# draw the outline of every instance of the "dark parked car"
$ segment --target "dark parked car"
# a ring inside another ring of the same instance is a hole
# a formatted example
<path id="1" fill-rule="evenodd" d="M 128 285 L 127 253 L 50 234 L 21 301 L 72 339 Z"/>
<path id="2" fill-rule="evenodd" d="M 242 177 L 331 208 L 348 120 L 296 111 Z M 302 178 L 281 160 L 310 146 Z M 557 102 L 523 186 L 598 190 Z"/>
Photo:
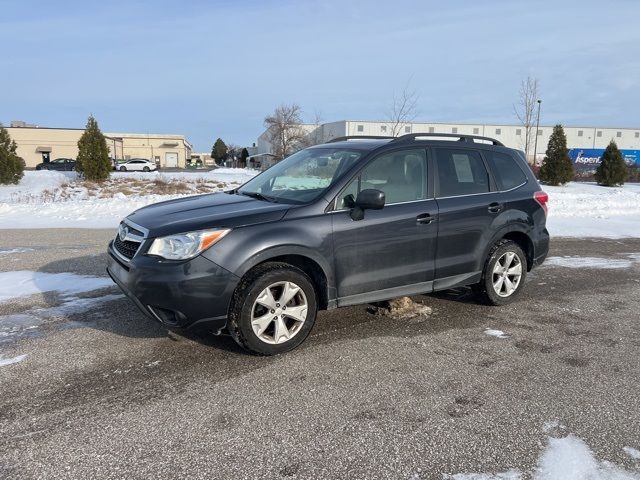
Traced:
<path id="1" fill-rule="evenodd" d="M 70 171 L 75 170 L 75 166 L 76 162 L 74 159 L 64 158 L 59 158 L 45 163 L 41 163 L 36 166 L 36 170 L 47 170 L 66 171 Z"/>
<path id="2" fill-rule="evenodd" d="M 125 218 L 109 248 L 108 271 L 115 282 L 144 313 L 170 327 L 187 328 L 203 327 L 216 334 L 226 329 L 239 344 L 250 351 L 268 355 L 287 351 L 299 345 L 311 331 L 318 310 L 372 302 L 470 285 L 480 301 L 499 306 L 515 300 L 522 290 L 528 270 L 544 261 L 550 242 L 545 224 L 548 198 L 529 169 L 523 152 L 504 147 L 500 142 L 482 137 L 453 135 L 412 134 L 392 139 L 354 139 L 347 137 L 297 152 L 233 191 L 172 200 L 141 208 Z"/>

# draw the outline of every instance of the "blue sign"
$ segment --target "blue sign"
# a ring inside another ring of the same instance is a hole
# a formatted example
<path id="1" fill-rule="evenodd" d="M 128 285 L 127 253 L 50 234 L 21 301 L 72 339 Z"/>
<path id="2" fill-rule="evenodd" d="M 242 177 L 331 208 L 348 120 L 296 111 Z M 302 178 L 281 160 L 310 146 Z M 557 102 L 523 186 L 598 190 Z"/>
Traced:
<path id="1" fill-rule="evenodd" d="M 576 170 L 595 170 L 600 163 L 602 155 L 604 154 L 605 149 L 579 148 L 574 148 L 569 150 L 569 155 L 575 166 Z M 640 167 L 640 150 L 620 150 L 624 158 L 627 165 Z"/>

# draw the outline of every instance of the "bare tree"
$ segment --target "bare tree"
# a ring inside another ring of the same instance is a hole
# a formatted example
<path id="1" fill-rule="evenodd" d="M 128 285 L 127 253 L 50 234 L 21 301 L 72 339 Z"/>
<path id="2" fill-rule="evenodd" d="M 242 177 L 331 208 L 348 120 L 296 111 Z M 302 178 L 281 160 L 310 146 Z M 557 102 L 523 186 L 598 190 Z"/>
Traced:
<path id="1" fill-rule="evenodd" d="M 391 135 L 395 137 L 399 135 L 403 126 L 414 121 L 417 115 L 417 105 L 419 98 L 415 91 L 409 89 L 408 83 L 399 94 L 394 93 L 393 102 L 387 116 L 387 118 L 391 128 Z"/>
<path id="2" fill-rule="evenodd" d="M 323 137 L 323 133 L 321 125 L 323 121 L 323 117 L 320 111 L 316 110 L 314 113 L 313 124 L 313 131 L 309 135 L 309 146 L 318 144 L 323 143 L 324 139 Z"/>
<path id="3" fill-rule="evenodd" d="M 538 97 L 538 79 L 529 76 L 521 82 L 519 97 L 519 103 L 513 106 L 515 115 L 524 129 L 524 138 L 523 145 L 527 159 L 528 159 L 535 136 L 535 132 L 533 132 L 536 122 L 535 114 Z"/>
<path id="4" fill-rule="evenodd" d="M 279 159 L 284 158 L 307 144 L 308 140 L 308 134 L 302 126 L 301 109 L 296 103 L 288 105 L 283 104 L 276 108 L 272 114 L 264 118 L 264 125 L 267 130 L 268 137 L 273 149 L 273 154 Z"/>

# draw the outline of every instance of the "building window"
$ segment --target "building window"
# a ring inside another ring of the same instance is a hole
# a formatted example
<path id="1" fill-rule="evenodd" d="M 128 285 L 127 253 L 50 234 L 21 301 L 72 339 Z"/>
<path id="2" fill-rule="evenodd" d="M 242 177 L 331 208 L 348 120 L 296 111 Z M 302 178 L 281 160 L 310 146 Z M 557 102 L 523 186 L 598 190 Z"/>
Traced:
<path id="1" fill-rule="evenodd" d="M 597 131 L 596 136 L 598 137 L 602 137 L 602 131 Z"/>
<path id="2" fill-rule="evenodd" d="M 544 130 L 540 129 L 537 131 L 537 135 L 539 136 L 543 135 L 543 131 Z"/>
<path id="3" fill-rule="evenodd" d="M 477 135 L 478 133 L 479 135 L 479 129 L 478 127 L 474 127 L 473 130 L 473 134 Z"/>
<path id="4" fill-rule="evenodd" d="M 577 134 L 579 136 L 577 137 L 582 137 L 583 135 L 583 130 L 579 130 Z"/>
<path id="5" fill-rule="evenodd" d="M 411 127 L 409 126 L 405 126 L 404 130 L 406 134 L 407 133 L 411 133 Z"/>
<path id="6" fill-rule="evenodd" d="M 635 138 L 640 138 L 640 132 L 635 132 Z"/>
<path id="7" fill-rule="evenodd" d="M 459 133 L 458 132 L 458 128 L 457 127 L 453 127 L 452 129 L 452 133 L 455 134 Z"/>
<path id="8" fill-rule="evenodd" d="M 500 135 L 501 134 L 501 130 L 500 128 L 496 128 L 495 133 L 496 135 Z"/>
<path id="9" fill-rule="evenodd" d="M 516 136 L 521 136 L 522 132 L 522 130 L 520 129 L 516 129 Z"/>
<path id="10" fill-rule="evenodd" d="M 429 127 L 429 133 L 433 133 L 435 132 L 435 128 L 433 127 Z M 636 136 L 638 136 L 637 134 L 636 132 Z"/>
<path id="11" fill-rule="evenodd" d="M 616 137 L 619 138 L 623 137 L 622 136 L 622 132 L 620 131 L 619 131 L 616 133 Z"/>
<path id="12" fill-rule="evenodd" d="M 358 125 L 357 127 L 357 131 L 359 132 L 363 132 L 364 130 L 364 126 L 362 125 Z"/>
<path id="13" fill-rule="evenodd" d="M 387 131 L 387 126 L 383 125 L 382 127 L 381 125 L 381 132 L 382 132 L 386 133 Z"/>

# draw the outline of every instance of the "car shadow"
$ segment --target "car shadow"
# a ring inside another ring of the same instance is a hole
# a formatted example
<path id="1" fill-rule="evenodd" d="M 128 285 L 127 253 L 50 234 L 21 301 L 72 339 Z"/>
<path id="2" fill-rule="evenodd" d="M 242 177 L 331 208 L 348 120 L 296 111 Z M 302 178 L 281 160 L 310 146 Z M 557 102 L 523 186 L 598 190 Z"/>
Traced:
<path id="1" fill-rule="evenodd" d="M 45 292 L 41 296 L 41 301 L 46 305 L 37 307 L 34 313 L 45 319 L 65 319 L 65 321 L 47 322 L 47 327 L 43 330 L 52 329 L 89 328 L 107 332 L 119 336 L 135 338 L 165 338 L 175 341 L 180 337 L 208 346 L 233 353 L 244 352 L 229 335 L 215 335 L 209 331 L 199 329 L 189 330 L 170 328 L 147 316 L 137 308 L 111 280 L 106 273 L 108 253 L 96 255 L 88 255 L 53 261 L 39 268 L 37 272 L 48 273 L 72 273 L 78 275 L 104 278 L 109 280 L 110 285 L 86 292 L 70 294 L 45 290 L 50 288 L 50 280 L 43 281 L 37 274 L 33 280 L 37 288 Z M 83 281 L 80 276 L 77 281 Z"/>

